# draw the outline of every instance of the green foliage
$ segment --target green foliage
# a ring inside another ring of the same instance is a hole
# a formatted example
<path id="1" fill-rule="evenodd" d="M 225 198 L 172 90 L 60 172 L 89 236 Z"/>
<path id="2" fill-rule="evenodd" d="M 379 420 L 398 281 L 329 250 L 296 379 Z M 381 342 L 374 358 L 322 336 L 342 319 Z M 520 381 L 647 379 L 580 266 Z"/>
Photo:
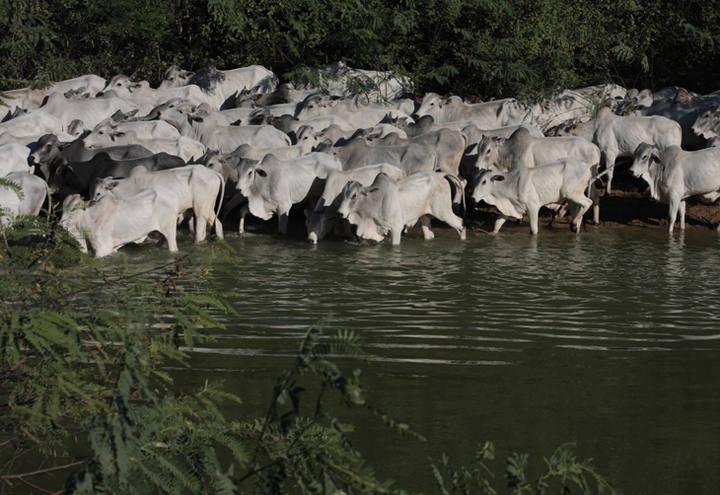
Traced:
<path id="1" fill-rule="evenodd" d="M 214 314 L 238 315 L 227 303 L 208 292 L 209 264 L 223 261 L 222 249 L 209 249 L 205 261 L 195 267 L 187 256 L 148 270 L 139 271 L 78 255 L 71 264 L 64 251 L 78 252 L 77 246 L 62 229 L 54 229 L 47 219 L 23 220 L 3 232 L 5 244 L 0 250 L 5 282 L 0 289 L 0 366 L 0 493 L 10 493 L 21 484 L 54 492 L 65 482 L 63 493 L 239 493 L 243 485 L 261 493 L 300 492 L 390 493 L 389 483 L 379 482 L 347 438 L 352 428 L 327 411 L 325 404 L 334 394 L 348 407 L 363 407 L 376 415 L 378 410 L 366 404 L 357 369 L 346 375 L 328 356 L 362 357 L 356 334 L 342 331 L 332 338 L 321 338 L 319 330 L 310 330 L 302 344 L 292 369 L 280 376 L 265 420 L 226 418 L 224 403 L 242 404 L 241 398 L 217 384 L 207 384 L 191 394 L 177 394 L 166 366 L 187 366 L 188 353 L 196 343 L 208 340 L 204 332 L 222 327 Z M 405 434 L 410 430 L 384 413 L 381 419 Z M 302 407 L 310 390 L 317 390 L 309 411 Z M 39 228 L 53 234 L 30 234 Z M 48 477 L 60 471 L 65 477 Z"/>
<path id="2" fill-rule="evenodd" d="M 595 471 L 588 460 L 579 461 L 573 452 L 574 444 L 564 444 L 557 448 L 550 458 L 544 458 L 545 470 L 532 481 L 529 477 L 529 458 L 527 454 L 512 453 L 506 460 L 505 476 L 510 495 L 544 495 L 550 493 L 581 493 L 585 495 L 596 493 L 615 493 L 609 482 Z M 497 495 L 492 471 L 487 464 L 495 459 L 495 447 L 490 441 L 478 446 L 471 467 L 460 466 L 456 467 L 452 466 L 448 457 L 443 455 L 438 464 L 431 464 L 436 484 L 443 495 L 482 493 L 488 495 Z"/>
<path id="3" fill-rule="evenodd" d="M 584 0 L 570 3 L 559 0 L 399 0 L 395 1 L 253 0 L 120 0 L 112 3 L 100 0 L 0 0 L 0 88 L 9 89 L 33 83 L 41 84 L 90 72 L 108 77 L 121 72 L 158 83 L 166 67 L 175 62 L 193 70 L 211 61 L 223 69 L 260 63 L 283 75 L 303 67 L 319 68 L 341 59 L 353 67 L 393 71 L 413 77 L 419 94 L 430 91 L 494 97 L 526 97 L 568 88 L 613 81 L 628 86 L 655 88 L 679 84 L 698 91 L 714 91 L 720 71 L 720 9 L 717 1 Z"/>

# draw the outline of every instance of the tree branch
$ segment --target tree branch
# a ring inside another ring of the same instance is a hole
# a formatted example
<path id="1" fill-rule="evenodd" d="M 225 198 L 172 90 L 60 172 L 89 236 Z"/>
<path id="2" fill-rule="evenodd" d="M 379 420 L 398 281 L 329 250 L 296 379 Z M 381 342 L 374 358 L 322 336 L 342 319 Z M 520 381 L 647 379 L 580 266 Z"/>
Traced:
<path id="1" fill-rule="evenodd" d="M 32 476 L 38 475 L 65 469 L 79 465 L 83 464 L 87 461 L 82 460 L 71 463 L 59 466 L 52 467 L 31 472 L 23 473 L 19 474 L 7 475 L 1 476 L 0 479 L 5 480 L 15 479 L 22 480 L 23 477 Z"/>

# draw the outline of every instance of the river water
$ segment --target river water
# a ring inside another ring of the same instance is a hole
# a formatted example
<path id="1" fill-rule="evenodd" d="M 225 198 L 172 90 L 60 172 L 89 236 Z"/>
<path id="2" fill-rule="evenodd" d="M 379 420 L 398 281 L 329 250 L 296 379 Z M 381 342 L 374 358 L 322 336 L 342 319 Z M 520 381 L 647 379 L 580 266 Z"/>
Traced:
<path id="1" fill-rule="evenodd" d="M 447 453 L 453 461 L 468 464 L 477 443 L 491 439 L 497 446 L 496 472 L 501 475 L 505 456 L 511 451 L 528 452 L 538 467 L 562 442 L 576 441 L 578 458 L 594 457 L 594 465 L 623 494 L 681 494 L 716 493 L 720 482 L 720 319 L 720 239 L 715 232 L 697 229 L 670 237 L 660 229 L 593 227 L 577 236 L 561 228 L 531 237 L 525 227 L 508 229 L 496 236 L 472 232 L 464 243 L 449 229 L 438 229 L 434 241 L 424 241 L 417 235 L 404 238 L 401 246 L 360 244 L 334 240 L 312 246 L 299 239 L 257 234 L 227 239 L 237 253 L 229 273 L 218 273 L 215 280 L 231 297 L 242 318 L 227 318 L 227 329 L 215 333 L 216 340 L 192 353 L 192 371 L 178 373 L 178 383 L 184 387 L 197 387 L 206 380 L 221 379 L 244 398 L 243 415 L 264 413 L 277 374 L 290 366 L 305 330 L 320 324 L 329 334 L 340 328 L 358 332 L 369 361 L 357 364 L 373 401 L 429 439 L 426 443 L 401 437 L 364 415 L 353 416 L 359 431 L 354 440 L 381 479 L 393 478 L 397 486 L 434 494 L 428 458 Z M 130 255 L 138 260 L 166 256 L 157 248 L 145 248 Z"/>

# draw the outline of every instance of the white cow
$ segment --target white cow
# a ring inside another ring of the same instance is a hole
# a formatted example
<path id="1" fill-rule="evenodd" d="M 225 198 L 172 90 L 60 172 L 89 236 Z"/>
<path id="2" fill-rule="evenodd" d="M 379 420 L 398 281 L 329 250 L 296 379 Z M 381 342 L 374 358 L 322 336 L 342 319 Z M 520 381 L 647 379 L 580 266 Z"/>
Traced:
<path id="1" fill-rule="evenodd" d="M 9 107 L 11 113 L 18 107 L 28 110 L 37 109 L 42 105 L 44 98 L 53 93 L 58 93 L 62 95 L 69 92 L 78 92 L 85 97 L 94 97 L 105 85 L 105 79 L 99 76 L 93 75 L 85 75 L 70 79 L 51 83 L 48 87 L 35 89 L 25 88 L 3 91 L 3 96 L 0 96 L 0 102 Z"/>
<path id="2" fill-rule="evenodd" d="M 583 215 L 593 203 L 585 194 L 591 179 L 591 170 L 585 163 L 575 158 L 569 157 L 554 162 L 534 167 L 517 167 L 507 172 L 501 172 L 486 170 L 477 176 L 473 189 L 472 197 L 475 202 L 483 201 L 498 208 L 501 216 L 496 220 L 493 232 L 497 233 L 508 218 L 522 219 L 524 214 L 528 215 L 532 235 L 538 234 L 538 217 L 540 208 L 545 205 L 561 203 L 566 200 L 575 204 L 579 207 L 572 224 L 575 231 L 579 232 Z"/>
<path id="3" fill-rule="evenodd" d="M 346 184 L 353 180 L 364 186 L 371 184 L 379 173 L 384 173 L 393 180 L 398 180 L 406 176 L 403 170 L 391 164 L 378 164 L 351 170 L 332 170 L 327 177 L 322 194 L 312 211 L 306 219 L 306 226 L 308 233 L 308 240 L 314 244 L 325 237 L 332 229 L 336 223 L 338 209 L 342 200 L 341 194 Z"/>
<path id="4" fill-rule="evenodd" d="M 634 176 L 643 178 L 649 185 L 651 198 L 669 205 L 669 220 L 668 231 L 672 233 L 676 219 L 679 218 L 681 230 L 685 228 L 686 197 L 701 195 L 712 201 L 720 198 L 720 148 L 711 148 L 695 151 L 684 151 L 678 146 L 672 146 L 662 150 L 647 143 L 643 143 L 635 150 L 633 163 L 630 170 Z"/>
<path id="5" fill-rule="evenodd" d="M 263 93 L 271 92 L 277 87 L 278 79 L 273 72 L 262 66 L 256 65 L 227 70 L 218 70 L 213 66 L 209 64 L 194 72 L 184 70 L 177 66 L 171 66 L 166 72 L 158 89 L 175 88 L 188 85 L 197 85 L 206 93 L 215 97 L 221 103 L 214 108 L 218 109 L 229 98 L 237 93 L 248 91 Z"/>
<path id="6" fill-rule="evenodd" d="M 61 93 L 54 93 L 49 96 L 47 101 L 41 110 L 53 115 L 61 121 L 63 126 L 61 130 L 66 131 L 70 125 L 74 120 L 81 120 L 88 128 L 92 128 L 102 121 L 119 111 L 126 113 L 131 112 L 139 108 L 137 104 L 126 99 L 117 97 L 99 98 L 93 98 L 77 100 L 72 100 L 65 98 Z M 55 131 L 46 131 L 49 133 Z"/>
<path id="7" fill-rule="evenodd" d="M 154 153 L 159 153 L 164 152 L 181 158 L 187 162 L 191 161 L 204 155 L 206 150 L 202 143 L 182 135 L 176 138 L 141 138 L 134 130 L 128 130 L 122 131 L 114 130 L 111 132 L 105 132 L 101 134 L 94 134 L 90 135 L 84 139 L 86 147 L 90 149 L 94 149 L 112 146 L 127 145 L 134 144 L 142 146 Z"/>
<path id="8" fill-rule="evenodd" d="M 2 179 L 13 183 L 19 187 L 19 192 L 7 186 L 0 184 L 0 224 L 5 225 L 10 224 L 15 217 L 22 215 L 28 215 L 37 216 L 39 213 L 45 200 L 48 195 L 48 184 L 42 179 L 25 171 L 14 171 L 3 176 Z"/>
<path id="9" fill-rule="evenodd" d="M 222 98 L 205 92 L 199 87 L 193 84 L 185 86 L 170 88 L 155 89 L 151 88 L 148 81 L 133 81 L 128 77 L 124 75 L 116 75 L 109 81 L 104 93 L 112 90 L 115 95 L 129 101 L 136 102 L 139 107 L 147 108 L 147 106 L 154 107 L 169 100 L 178 99 L 189 102 L 194 105 L 198 105 L 205 103 L 214 109 L 218 109 L 224 101 Z"/>
<path id="10" fill-rule="evenodd" d="M 504 111 L 506 104 L 516 100 L 510 99 L 504 99 L 475 104 L 467 104 L 459 96 L 452 96 L 444 99 L 435 93 L 427 93 L 424 97 L 420 107 L 416 113 L 418 117 L 428 115 L 432 116 L 436 124 L 457 121 L 470 121 L 483 128 L 493 129 L 511 125 L 517 125 L 526 122 L 525 115 L 517 116 L 505 115 Z"/>
<path id="11" fill-rule="evenodd" d="M 620 116 L 613 113 L 608 107 L 604 107 L 597 113 L 593 142 L 600 148 L 607 173 L 606 191 L 610 195 L 615 162 L 618 156 L 631 156 L 641 143 L 648 143 L 662 149 L 672 146 L 680 146 L 682 139 L 682 129 L 677 122 L 662 116 Z"/>
<path id="12" fill-rule="evenodd" d="M 223 239 L 223 228 L 215 210 L 216 201 L 220 195 L 218 205 L 222 204 L 225 185 L 222 175 L 202 165 L 188 165 L 188 166 L 159 171 L 148 171 L 143 167 L 136 167 L 126 179 L 116 179 L 109 177 L 98 179 L 91 189 L 90 197 L 96 200 L 109 193 L 123 197 L 132 196 L 144 189 L 149 188 L 156 190 L 165 197 L 174 196 L 178 215 L 181 215 L 192 208 L 194 216 L 195 241 L 200 242 L 206 238 L 206 225 L 209 223 L 215 227 L 215 232 L 218 238 Z"/>
<path id="13" fill-rule="evenodd" d="M 483 170 L 506 171 L 522 167 L 534 167 L 570 157 L 576 158 L 582 162 L 596 175 L 599 166 L 601 154 L 597 146 L 583 138 L 571 136 L 563 137 L 533 137 L 527 129 L 521 127 L 507 140 L 495 137 L 484 137 L 478 145 L 478 155 L 474 166 L 476 173 Z M 590 194 L 594 204 L 593 213 L 593 223 L 598 224 L 600 220 L 599 196 L 593 181 L 591 185 Z"/>
<path id="14" fill-rule="evenodd" d="M 85 202 L 78 193 L 68 196 L 63 203 L 63 212 L 60 224 L 79 242 L 82 252 L 88 252 L 88 243 L 92 249 L 96 258 L 107 256 L 126 244 L 143 242 L 151 231 L 159 231 L 165 238 L 170 252 L 177 251 L 176 233 L 177 225 L 176 205 L 173 198 L 166 198 L 153 189 L 146 189 L 133 196 L 125 197 L 118 197 L 114 195 L 106 195 L 96 202 Z"/>
<path id="15" fill-rule="evenodd" d="M 318 145 L 318 138 L 310 132 L 303 132 L 298 138 L 297 144 L 290 146 L 286 146 L 267 148 L 257 147 L 247 144 L 239 146 L 232 154 L 242 158 L 257 160 L 262 160 L 267 154 L 272 154 L 279 159 L 283 160 L 287 160 L 301 157 L 313 151 L 314 147 Z"/>
<path id="16" fill-rule="evenodd" d="M 20 171 L 32 173 L 34 172 L 34 166 L 29 166 L 28 161 L 28 157 L 30 153 L 30 149 L 22 144 L 16 143 L 9 143 L 11 144 L 0 145 L 0 177 L 14 171 Z"/>
<path id="17" fill-rule="evenodd" d="M 435 237 L 430 228 L 431 216 L 444 222 L 457 231 L 461 241 L 466 239 L 466 231 L 462 218 L 455 215 L 452 209 L 453 203 L 459 203 L 462 195 L 462 186 L 457 178 L 441 172 L 428 172 L 424 171 L 411 174 L 395 182 L 384 173 L 379 173 L 370 186 L 363 186 L 358 182 L 353 181 L 347 184 L 342 193 L 342 200 L 338 210 L 339 215 L 356 227 L 356 235 L 362 239 L 382 241 L 389 232 L 393 246 L 400 244 L 402 231 L 408 226 L 412 228 L 420 219 L 424 238 L 428 240 Z M 451 181 L 456 190 L 454 195 L 451 187 Z"/>
<path id="18" fill-rule="evenodd" d="M 485 136 L 478 145 L 478 158 L 475 165 L 477 171 L 483 170 L 508 171 L 513 168 L 521 166 L 526 167 L 533 167 L 571 156 L 580 159 L 589 167 L 598 166 L 600 159 L 600 152 L 597 146 L 584 139 L 576 137 L 533 137 L 525 127 L 520 127 L 507 139 L 497 137 Z"/>
<path id="19" fill-rule="evenodd" d="M 142 120 L 134 121 L 126 121 L 116 122 L 111 120 L 107 120 L 100 123 L 85 136 L 85 139 L 93 140 L 90 136 L 98 135 L 101 136 L 115 132 L 133 131 L 140 139 L 178 139 L 180 135 L 179 131 L 173 126 L 167 122 L 162 120 L 158 120 L 146 121 Z"/>
<path id="20" fill-rule="evenodd" d="M 692 126 L 692 130 L 697 134 L 707 139 L 719 136 L 720 134 L 720 106 L 716 105 L 713 105 L 698 116 Z"/>
<path id="21" fill-rule="evenodd" d="M 178 109 L 166 109 L 159 112 L 159 117 L 177 128 L 181 135 L 198 141 L 208 148 L 228 153 L 233 152 L 239 145 L 250 144 L 257 147 L 272 147 L 291 146 L 291 141 L 288 135 L 272 126 L 267 125 L 253 126 L 218 126 L 204 121 L 203 117 L 190 116 Z"/>
<path id="22" fill-rule="evenodd" d="M 301 89 L 317 88 L 328 94 L 343 97 L 358 95 L 365 102 L 377 102 L 397 99 L 404 94 L 413 92 L 414 84 L 409 78 L 400 76 L 389 71 L 377 71 L 352 68 L 342 61 L 337 61 L 322 69 L 310 69 L 306 71 L 312 74 L 311 80 L 305 76 L 294 81 L 294 86 Z"/>
<path id="23" fill-rule="evenodd" d="M 30 136 L 42 135 L 51 133 L 56 134 L 60 134 L 65 130 L 66 124 L 58 117 L 48 112 L 44 108 L 29 112 L 8 121 L 0 123 L 0 133 L 7 134 L 20 138 Z"/>
<path id="24" fill-rule="evenodd" d="M 274 214 L 278 214 L 278 229 L 280 234 L 287 234 L 288 215 L 292 206 L 312 197 L 320 196 L 326 178 L 331 171 L 341 169 L 340 163 L 333 156 L 323 153 L 312 153 L 303 157 L 282 162 L 272 155 L 266 155 L 261 162 L 248 163 L 239 170 L 238 191 L 248 199 L 247 209 L 251 214 L 264 220 L 269 220 Z M 243 230 L 243 220 L 241 220 L 240 232 Z M 244 211 L 241 215 L 244 220 Z"/>
<path id="25" fill-rule="evenodd" d="M 332 98 L 328 95 L 314 94 L 307 97 L 301 104 L 297 105 L 297 111 L 294 113 L 295 117 L 301 120 L 330 115 L 335 115 L 344 116 L 348 114 L 360 112 L 375 111 L 389 113 L 394 112 L 400 115 L 408 116 L 414 112 L 415 108 L 415 104 L 413 100 L 409 99 L 404 99 L 378 103 L 363 103 L 357 97 L 342 99 Z"/>

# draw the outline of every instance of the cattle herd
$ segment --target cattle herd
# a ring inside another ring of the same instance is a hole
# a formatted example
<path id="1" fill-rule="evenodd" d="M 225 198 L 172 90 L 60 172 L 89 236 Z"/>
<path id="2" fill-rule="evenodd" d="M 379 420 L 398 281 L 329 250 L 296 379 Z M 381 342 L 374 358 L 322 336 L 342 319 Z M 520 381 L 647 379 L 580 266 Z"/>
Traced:
<path id="1" fill-rule="evenodd" d="M 496 233 L 507 219 L 528 217 L 532 234 L 537 234 L 539 208 L 548 207 L 555 217 L 570 215 L 572 229 L 579 232 L 585 213 L 597 224 L 603 217 L 598 205 L 601 194 L 611 194 L 614 167 L 619 156 L 632 157 L 631 173 L 647 182 L 652 199 L 668 204 L 670 233 L 677 218 L 681 229 L 685 227 L 685 199 L 698 194 L 714 201 L 720 192 L 720 114 L 720 92 L 701 96 L 676 87 L 655 92 L 630 90 L 611 84 L 566 91 L 542 101 L 526 102 L 510 98 L 476 103 L 428 92 L 420 102 L 403 96 L 412 92 L 412 82 L 387 72 L 357 70 L 340 62 L 283 85 L 271 71 L 259 65 L 220 72 L 210 64 L 194 73 L 172 66 L 157 89 L 119 74 L 109 81 L 93 74 L 55 83 L 44 89 L 23 88 L 0 93 L 6 114 L 0 125 L 0 222 L 8 226 L 17 215 L 38 215 L 50 197 L 62 204 L 61 225 L 98 258 L 132 242 L 141 242 L 153 231 L 162 233 L 171 252 L 177 249 L 176 228 L 185 219 L 197 242 L 205 240 L 208 223 L 222 239 L 221 216 L 239 207 L 238 232 L 244 232 L 247 213 L 266 221 L 277 215 L 279 233 L 286 234 L 291 207 L 305 207 L 307 239 L 315 243 L 330 235 L 381 241 L 388 236 L 397 245 L 405 229 L 420 223 L 424 238 L 431 239 L 430 217 L 448 224 L 464 239 L 467 213 L 480 202 L 497 208 Z"/>

